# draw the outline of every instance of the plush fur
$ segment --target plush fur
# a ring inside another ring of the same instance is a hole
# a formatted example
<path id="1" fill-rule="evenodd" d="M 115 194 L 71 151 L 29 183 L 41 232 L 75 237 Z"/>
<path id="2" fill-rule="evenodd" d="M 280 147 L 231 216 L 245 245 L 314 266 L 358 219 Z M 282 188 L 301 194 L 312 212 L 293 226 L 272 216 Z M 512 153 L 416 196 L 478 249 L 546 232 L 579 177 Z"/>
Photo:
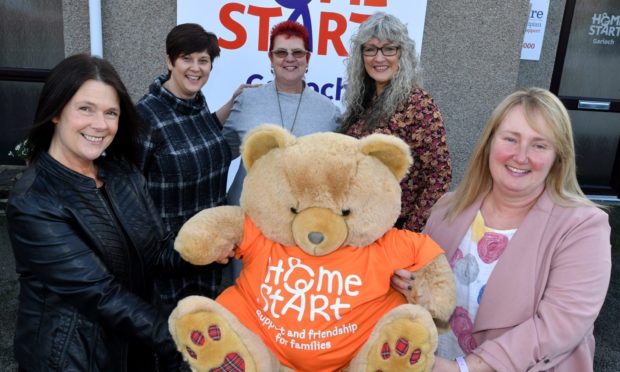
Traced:
<path id="1" fill-rule="evenodd" d="M 319 257 L 327 264 L 335 251 L 344 247 L 363 249 L 379 240 L 391 229 L 400 212 L 400 180 L 406 173 L 412 161 L 408 146 L 396 137 L 377 134 L 358 140 L 341 134 L 323 133 L 297 138 L 278 126 L 264 125 L 249 133 L 242 146 L 242 155 L 247 171 L 240 207 L 225 206 L 202 211 L 184 225 L 175 241 L 175 249 L 189 262 L 201 265 L 224 259 L 245 240 L 246 216 L 268 240 L 286 247 L 297 247 L 308 256 Z M 439 255 L 415 273 L 414 286 L 405 304 L 386 310 L 363 345 L 359 349 L 351 351 L 348 369 L 352 371 L 427 371 L 432 368 L 437 341 L 437 327 L 445 327 L 455 305 L 455 289 L 449 264 L 444 255 Z M 224 367 L 228 363 L 237 363 L 239 370 L 254 371 L 288 370 L 286 360 L 278 360 L 273 352 L 275 341 L 258 336 L 231 313 L 238 309 L 226 308 L 208 298 L 190 297 L 180 302 L 170 317 L 170 329 L 179 350 L 195 371 L 206 371 Z M 237 303 L 261 311 L 261 304 L 239 298 Z"/>

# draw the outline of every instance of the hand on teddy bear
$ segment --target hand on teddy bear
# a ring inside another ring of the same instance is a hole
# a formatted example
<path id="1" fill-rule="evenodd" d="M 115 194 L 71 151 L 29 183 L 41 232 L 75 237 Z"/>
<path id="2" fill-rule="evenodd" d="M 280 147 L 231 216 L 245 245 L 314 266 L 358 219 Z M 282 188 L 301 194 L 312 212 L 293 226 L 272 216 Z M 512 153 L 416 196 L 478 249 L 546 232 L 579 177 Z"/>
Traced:
<path id="1" fill-rule="evenodd" d="M 440 332 L 446 329 L 449 319 L 455 306 L 455 282 L 451 280 L 452 276 L 449 264 L 445 256 L 440 256 L 425 267 L 415 272 L 411 272 L 404 269 L 396 270 L 391 278 L 391 286 L 406 297 L 410 303 L 421 305 L 429 311 L 436 323 Z M 439 304 L 437 298 L 446 299 L 451 299 L 447 305 L 443 302 Z M 443 280 L 437 278 L 447 278 Z"/>
<path id="2" fill-rule="evenodd" d="M 234 256 L 234 250 L 242 241 L 244 225 L 243 214 L 240 208 L 235 206 L 222 206 L 204 210 L 198 213 L 187 221 L 180 230 L 175 241 L 175 248 L 185 260 L 195 265 L 205 265 L 214 262 L 225 264 Z"/>
<path id="3" fill-rule="evenodd" d="M 413 287 L 413 282 L 415 279 L 415 274 L 405 269 L 400 269 L 395 271 L 393 276 L 391 278 L 391 287 L 402 294 L 403 296 L 408 297 L 410 292 Z"/>

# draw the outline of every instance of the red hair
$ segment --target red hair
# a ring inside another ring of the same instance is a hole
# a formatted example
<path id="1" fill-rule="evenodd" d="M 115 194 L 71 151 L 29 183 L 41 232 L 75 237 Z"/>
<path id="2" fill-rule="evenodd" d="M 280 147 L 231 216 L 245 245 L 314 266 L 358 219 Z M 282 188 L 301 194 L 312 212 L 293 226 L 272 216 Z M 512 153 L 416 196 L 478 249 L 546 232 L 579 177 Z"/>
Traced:
<path id="1" fill-rule="evenodd" d="M 270 53 L 273 49 L 274 40 L 277 36 L 284 35 L 287 40 L 291 37 L 296 37 L 302 39 L 305 49 L 309 51 L 309 35 L 307 29 L 300 23 L 288 20 L 280 23 L 274 26 L 271 31 L 269 49 Z"/>

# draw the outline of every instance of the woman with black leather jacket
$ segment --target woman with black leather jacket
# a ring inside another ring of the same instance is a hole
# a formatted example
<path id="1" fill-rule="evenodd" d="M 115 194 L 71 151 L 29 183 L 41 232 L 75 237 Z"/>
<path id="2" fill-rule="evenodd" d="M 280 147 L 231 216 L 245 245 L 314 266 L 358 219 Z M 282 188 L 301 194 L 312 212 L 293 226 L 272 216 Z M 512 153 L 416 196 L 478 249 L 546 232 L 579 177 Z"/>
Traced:
<path id="1" fill-rule="evenodd" d="M 86 55 L 76 55 L 63 60 L 51 72 L 41 92 L 33 128 L 27 143 L 30 153 L 30 166 L 13 188 L 7 206 L 8 227 L 20 282 L 19 306 L 14 348 L 20 371 L 115 371 L 156 370 L 155 352 L 167 356 L 178 354 L 168 331 L 166 315 L 152 304 L 153 276 L 162 271 L 191 269 L 172 248 L 173 238 L 165 234 L 161 220 L 147 192 L 144 179 L 133 165 L 135 144 L 140 132 L 138 119 L 130 97 L 114 68 L 104 60 Z"/>

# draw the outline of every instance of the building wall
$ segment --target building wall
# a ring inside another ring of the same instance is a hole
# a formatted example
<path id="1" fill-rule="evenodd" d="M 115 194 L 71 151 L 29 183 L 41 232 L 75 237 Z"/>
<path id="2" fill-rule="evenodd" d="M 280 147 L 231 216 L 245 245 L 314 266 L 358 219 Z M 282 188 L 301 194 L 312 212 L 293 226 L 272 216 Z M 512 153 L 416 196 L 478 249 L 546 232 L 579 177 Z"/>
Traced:
<path id="1" fill-rule="evenodd" d="M 166 72 L 165 57 L 165 38 L 168 33 L 176 24 L 176 1 L 166 0 L 103 0 L 101 4 L 103 43 L 103 56 L 112 63 L 118 71 L 132 97 L 136 101 L 143 95 L 154 78 L 159 75 Z M 90 37 L 88 1 L 81 1 L 63 0 L 63 10 L 65 21 L 65 52 L 67 56 L 78 53 L 90 53 Z"/>
<path id="2" fill-rule="evenodd" d="M 428 0 L 421 59 L 424 86 L 433 96 L 444 116 L 454 168 L 453 188 L 461 178 L 474 145 L 493 107 L 505 96 L 518 87 L 533 85 L 549 88 L 565 0 L 551 0 L 545 37 L 540 61 L 520 61 L 520 50 L 529 11 L 529 0 L 513 0 L 505 2 L 490 0 Z M 164 62 L 165 38 L 168 32 L 176 23 L 176 1 L 164 0 L 102 0 L 102 14 L 104 57 L 112 62 L 119 72 L 135 101 L 143 95 L 154 77 L 166 71 Z M 89 51 L 88 3 L 63 0 L 66 54 Z"/>
<path id="3" fill-rule="evenodd" d="M 458 183 L 466 166 L 473 147 L 493 107 L 505 96 L 514 90 L 517 81 L 521 46 L 529 9 L 529 0 L 515 0 L 507 2 L 499 2 L 491 0 L 464 0 L 460 1 L 440 0 L 428 0 L 421 57 L 425 87 L 434 97 L 444 117 L 454 170 L 453 187 Z"/>
<path id="4" fill-rule="evenodd" d="M 563 16 L 566 3 L 566 0 L 550 0 L 546 29 L 543 41 L 543 47 L 541 53 L 540 61 L 521 61 L 520 66 L 517 87 L 537 86 L 546 88 L 550 87 L 556 56 Z"/>

